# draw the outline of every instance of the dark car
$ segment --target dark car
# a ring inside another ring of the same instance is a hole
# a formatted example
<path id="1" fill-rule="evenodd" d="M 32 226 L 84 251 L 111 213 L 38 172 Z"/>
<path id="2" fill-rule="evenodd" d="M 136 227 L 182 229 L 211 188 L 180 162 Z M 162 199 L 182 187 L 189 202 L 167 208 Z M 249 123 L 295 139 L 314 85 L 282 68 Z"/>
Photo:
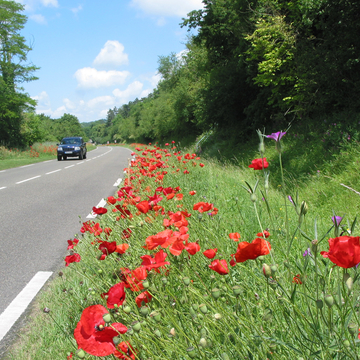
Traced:
<path id="1" fill-rule="evenodd" d="M 66 160 L 68 156 L 69 157 L 77 157 L 81 160 L 86 158 L 87 152 L 86 143 L 84 142 L 82 137 L 65 137 L 67 138 L 63 138 L 60 144 L 58 144 L 57 152 L 57 156 L 58 160 L 59 161 L 63 159 Z"/>

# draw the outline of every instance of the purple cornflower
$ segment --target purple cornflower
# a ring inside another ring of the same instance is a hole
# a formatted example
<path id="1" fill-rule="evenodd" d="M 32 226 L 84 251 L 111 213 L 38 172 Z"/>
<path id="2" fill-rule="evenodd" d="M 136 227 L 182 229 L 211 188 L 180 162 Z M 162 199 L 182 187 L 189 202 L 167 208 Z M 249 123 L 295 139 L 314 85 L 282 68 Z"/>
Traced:
<path id="1" fill-rule="evenodd" d="M 335 226 L 336 224 L 337 228 L 340 224 L 342 220 L 342 217 L 340 216 L 335 216 L 331 218 Z"/>
<path id="2" fill-rule="evenodd" d="M 311 256 L 311 249 L 309 248 L 306 250 L 305 251 L 303 254 L 304 258 L 306 256 Z"/>
<path id="3" fill-rule="evenodd" d="M 266 135 L 266 137 L 274 140 L 277 142 L 281 140 L 280 139 L 287 133 L 285 132 L 280 132 L 282 131 L 274 133 L 273 133 L 270 135 Z"/>
<path id="4" fill-rule="evenodd" d="M 294 202 L 291 196 L 292 195 L 288 195 L 288 199 L 294 206 Z"/>

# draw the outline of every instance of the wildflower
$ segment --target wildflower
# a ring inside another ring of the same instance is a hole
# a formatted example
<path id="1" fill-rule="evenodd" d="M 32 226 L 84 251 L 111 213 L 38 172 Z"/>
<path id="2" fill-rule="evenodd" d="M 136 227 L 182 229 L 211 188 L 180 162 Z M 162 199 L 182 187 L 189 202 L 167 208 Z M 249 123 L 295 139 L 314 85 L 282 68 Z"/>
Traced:
<path id="1" fill-rule="evenodd" d="M 102 207 L 97 207 L 99 208 L 93 207 L 92 209 L 93 213 L 97 215 L 101 215 L 107 213 L 107 209 Z"/>
<path id="2" fill-rule="evenodd" d="M 121 359 L 127 360 L 130 359 L 135 360 L 136 352 L 130 344 L 129 342 L 125 341 L 121 342 L 117 345 L 117 350 L 115 350 L 114 355 L 116 358 Z"/>
<path id="3" fill-rule="evenodd" d="M 360 242 L 359 237 L 344 236 L 340 236 L 335 238 L 331 238 L 328 240 L 329 244 L 329 252 L 323 251 L 319 253 L 324 257 L 328 258 L 335 264 L 340 267 L 345 268 L 350 268 L 355 266 L 360 263 Z"/>
<path id="4" fill-rule="evenodd" d="M 261 238 L 257 238 L 250 243 L 249 243 L 245 241 L 238 244 L 238 247 L 235 256 L 236 261 L 239 262 L 244 262 L 250 259 L 255 259 L 260 256 L 269 254 L 270 250 L 271 250 L 271 246 L 269 242 Z"/>
<path id="5" fill-rule="evenodd" d="M 239 233 L 237 232 L 233 233 L 231 233 L 229 234 L 229 238 L 235 241 L 239 241 L 240 237 L 241 237 Z"/>
<path id="6" fill-rule="evenodd" d="M 114 323 L 110 326 L 105 327 L 105 322 L 102 316 L 108 313 L 105 307 L 101 305 L 93 305 L 84 309 L 80 319 L 74 332 L 74 336 L 79 348 L 81 348 L 88 353 L 95 356 L 107 356 L 114 353 L 116 349 L 112 339 L 120 334 L 123 334 L 127 332 L 127 327 L 120 323 Z"/>
<path id="7" fill-rule="evenodd" d="M 107 307 L 113 309 L 115 304 L 119 306 L 122 305 L 125 299 L 124 282 L 120 283 L 116 284 L 110 288 L 108 292 L 106 293 L 101 294 L 101 298 L 106 298 L 107 303 Z"/>
<path id="8" fill-rule="evenodd" d="M 137 209 L 142 213 L 146 214 L 151 208 L 148 201 L 144 200 L 144 201 L 139 202 L 141 203 L 136 204 Z"/>
<path id="9" fill-rule="evenodd" d="M 212 204 L 204 202 L 200 202 L 195 204 L 194 203 L 193 210 L 199 211 L 201 213 L 214 209 L 213 204 Z"/>
<path id="10" fill-rule="evenodd" d="M 274 140 L 277 142 L 281 140 L 281 139 L 286 133 L 287 132 L 283 132 L 279 131 L 281 132 L 272 133 L 271 135 L 266 135 L 266 137 Z"/>
<path id="11" fill-rule="evenodd" d="M 296 284 L 302 284 L 301 277 L 301 276 L 302 275 L 299 274 L 295 275 L 292 282 Z"/>
<path id="12" fill-rule="evenodd" d="M 203 253 L 204 255 L 205 256 L 210 259 L 213 259 L 216 255 L 218 249 L 216 248 L 212 249 L 205 250 Z"/>
<path id="13" fill-rule="evenodd" d="M 192 196 L 196 194 L 196 191 L 192 190 L 194 191 L 191 191 L 188 193 Z"/>
<path id="14" fill-rule="evenodd" d="M 264 232 L 257 233 L 258 238 L 259 237 L 263 237 L 267 238 L 271 235 L 270 234 L 267 230 L 262 231 Z"/>
<path id="15" fill-rule="evenodd" d="M 79 241 L 78 239 L 73 239 L 75 240 L 67 240 L 68 244 L 67 250 L 70 250 L 74 248 L 74 246 L 76 246 L 77 245 Z"/>
<path id="16" fill-rule="evenodd" d="M 304 258 L 306 256 L 311 256 L 311 249 L 309 248 L 306 250 L 305 251 L 303 254 Z"/>
<path id="17" fill-rule="evenodd" d="M 167 265 L 170 265 L 170 262 L 166 261 L 165 260 L 167 256 L 167 254 L 161 249 L 160 251 L 155 254 L 154 258 L 149 255 L 144 255 L 140 257 L 143 261 L 141 265 L 145 267 L 148 272 L 152 269 L 164 268 L 166 264 Z"/>
<path id="18" fill-rule="evenodd" d="M 81 256 L 79 254 L 75 253 L 74 254 L 66 256 L 65 259 L 66 265 L 64 266 L 68 266 L 71 263 L 76 262 L 80 262 L 81 258 Z"/>
<path id="19" fill-rule="evenodd" d="M 225 275 L 229 273 L 227 261 L 225 259 L 221 260 L 215 259 L 217 260 L 212 261 L 211 265 L 209 265 L 209 268 L 215 271 L 221 275 Z"/>
<path id="20" fill-rule="evenodd" d="M 266 160 L 266 158 L 260 158 L 252 160 L 251 164 L 247 167 L 252 168 L 255 170 L 261 170 L 266 168 L 270 165 L 269 164 Z"/>
<path id="21" fill-rule="evenodd" d="M 147 303 L 151 301 L 152 297 L 152 296 L 148 291 L 144 291 L 144 292 L 140 294 L 136 297 L 135 301 L 138 307 L 141 307 L 142 305 L 142 303 Z"/>
<path id="22" fill-rule="evenodd" d="M 123 244 L 117 245 L 116 248 L 115 252 L 119 253 L 120 254 L 124 254 L 129 247 L 129 244 L 125 243 Z"/>
<path id="23" fill-rule="evenodd" d="M 99 244 L 99 249 L 103 254 L 100 259 L 100 260 L 104 260 L 106 256 L 116 251 L 117 248 L 116 241 L 110 242 L 105 241 L 101 241 L 100 246 Z"/>
<path id="24" fill-rule="evenodd" d="M 335 216 L 331 218 L 335 226 L 339 227 L 341 222 L 343 218 L 340 216 Z"/>

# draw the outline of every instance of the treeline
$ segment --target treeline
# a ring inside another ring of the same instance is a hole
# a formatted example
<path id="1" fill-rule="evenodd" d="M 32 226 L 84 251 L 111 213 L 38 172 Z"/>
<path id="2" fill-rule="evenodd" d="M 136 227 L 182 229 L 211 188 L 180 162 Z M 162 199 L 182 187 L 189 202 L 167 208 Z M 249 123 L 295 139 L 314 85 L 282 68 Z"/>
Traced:
<path id="1" fill-rule="evenodd" d="M 341 133 L 359 131 L 357 117 L 359 112 L 360 60 L 360 2 L 353 0 L 299 0 L 295 1 L 273 0 L 269 1 L 229 0 L 203 0 L 205 9 L 191 12 L 181 25 L 191 30 L 196 29 L 196 35 L 188 36 L 187 51 L 180 56 L 174 54 L 159 57 L 159 72 L 163 77 L 155 91 L 146 98 L 109 110 L 107 120 L 97 127 L 104 139 L 111 141 L 146 141 L 190 138 L 210 130 L 229 143 L 243 142 L 247 135 L 253 135 L 255 129 L 264 127 L 268 130 L 286 129 L 289 124 L 301 124 L 319 131 L 330 118 L 341 119 Z"/>

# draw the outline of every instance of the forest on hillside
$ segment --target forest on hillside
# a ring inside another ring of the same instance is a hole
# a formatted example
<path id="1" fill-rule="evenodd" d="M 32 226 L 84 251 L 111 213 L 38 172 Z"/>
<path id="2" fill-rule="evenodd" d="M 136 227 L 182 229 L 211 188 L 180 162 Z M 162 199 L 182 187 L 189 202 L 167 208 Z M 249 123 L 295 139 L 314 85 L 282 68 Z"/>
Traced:
<path id="1" fill-rule="evenodd" d="M 235 145 L 257 129 L 284 130 L 291 126 L 301 126 L 306 131 L 327 131 L 329 121 L 336 122 L 340 134 L 357 138 L 360 130 L 360 95 L 360 2 L 355 0 L 203 0 L 204 9 L 190 12 L 180 25 L 190 30 L 185 50 L 181 55 L 172 53 L 167 56 L 159 56 L 158 69 L 162 79 L 150 95 L 108 110 L 106 119 L 84 124 L 76 124 L 78 133 L 99 143 L 112 142 L 144 142 L 172 140 L 190 142 L 202 134 L 210 134 L 229 145 Z M 66 114 L 60 119 L 52 119 L 44 115 L 37 115 L 31 109 L 22 107 L 18 112 L 22 141 L 29 144 L 33 141 L 58 139 L 71 130 L 77 119 L 72 115 Z M 2 101 L 0 108 L 0 125 L 8 121 L 6 106 L 11 103 Z M 0 61 L 0 86 L 6 87 L 4 56 Z M 2 129 L 0 142 L 6 142 Z"/>

